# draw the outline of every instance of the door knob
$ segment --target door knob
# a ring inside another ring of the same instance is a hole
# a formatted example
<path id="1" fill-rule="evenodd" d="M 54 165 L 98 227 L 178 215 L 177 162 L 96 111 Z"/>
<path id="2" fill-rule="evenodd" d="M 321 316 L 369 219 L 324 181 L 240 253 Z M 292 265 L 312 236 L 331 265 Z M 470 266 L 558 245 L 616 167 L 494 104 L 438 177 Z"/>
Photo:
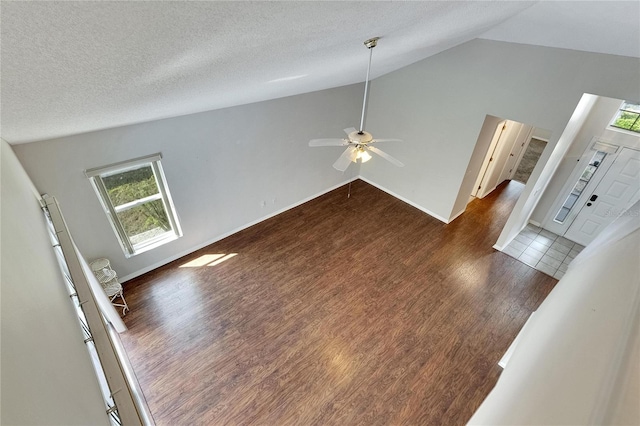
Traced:
<path id="1" fill-rule="evenodd" d="M 592 204 L 593 203 L 589 202 L 588 201 L 587 206 L 592 206 Z"/>
<path id="2" fill-rule="evenodd" d="M 591 201 L 593 202 L 594 201 L 598 198 L 598 195 L 594 195 L 596 194 L 592 195 L 590 199 L 588 200 Z"/>

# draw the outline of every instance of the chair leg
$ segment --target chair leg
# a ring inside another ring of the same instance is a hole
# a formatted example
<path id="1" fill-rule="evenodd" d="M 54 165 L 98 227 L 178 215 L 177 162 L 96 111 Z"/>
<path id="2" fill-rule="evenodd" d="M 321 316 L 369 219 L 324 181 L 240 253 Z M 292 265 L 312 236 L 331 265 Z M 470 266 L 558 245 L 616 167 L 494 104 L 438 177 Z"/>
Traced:
<path id="1" fill-rule="evenodd" d="M 119 307 L 123 307 L 122 314 L 124 316 L 126 315 L 126 311 L 130 310 L 126 301 L 123 294 L 123 291 L 121 290 L 110 298 L 111 303 L 115 306 Z M 114 304 L 114 300 L 118 297 L 122 299 L 123 304 L 115 303 Z"/>
<path id="2" fill-rule="evenodd" d="M 123 291 L 121 291 L 120 294 L 120 296 L 122 300 L 124 305 L 123 310 L 123 316 L 126 315 L 126 311 L 130 310 L 126 301 L 124 297 Z"/>

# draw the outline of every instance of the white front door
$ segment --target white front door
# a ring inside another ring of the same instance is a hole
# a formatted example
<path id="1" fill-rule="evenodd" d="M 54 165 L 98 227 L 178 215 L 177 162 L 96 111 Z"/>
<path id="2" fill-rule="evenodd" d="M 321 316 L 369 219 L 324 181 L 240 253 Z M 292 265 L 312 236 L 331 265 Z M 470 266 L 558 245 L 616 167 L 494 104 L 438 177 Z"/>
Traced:
<path id="1" fill-rule="evenodd" d="M 606 225 L 613 221 L 616 217 L 640 198 L 640 151 L 628 148 L 623 148 L 607 172 L 583 206 L 564 236 L 568 239 L 583 245 L 590 243 Z"/>

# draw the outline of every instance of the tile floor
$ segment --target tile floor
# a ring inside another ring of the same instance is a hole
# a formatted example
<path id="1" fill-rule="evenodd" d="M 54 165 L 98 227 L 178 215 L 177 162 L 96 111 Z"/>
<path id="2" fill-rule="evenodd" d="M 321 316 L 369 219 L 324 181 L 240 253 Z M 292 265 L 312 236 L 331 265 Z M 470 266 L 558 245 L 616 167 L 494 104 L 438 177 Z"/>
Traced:
<path id="1" fill-rule="evenodd" d="M 506 254 L 513 257 L 530 266 L 557 279 L 562 278 L 569 264 L 573 259 L 584 247 L 565 238 L 529 223 L 503 251 Z"/>

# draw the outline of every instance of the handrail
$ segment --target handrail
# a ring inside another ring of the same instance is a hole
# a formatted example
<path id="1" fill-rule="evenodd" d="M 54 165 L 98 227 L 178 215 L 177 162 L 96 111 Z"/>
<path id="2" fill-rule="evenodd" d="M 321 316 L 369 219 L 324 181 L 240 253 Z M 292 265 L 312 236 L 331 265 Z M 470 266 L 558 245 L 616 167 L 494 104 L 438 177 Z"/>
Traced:
<path id="1" fill-rule="evenodd" d="M 129 385 L 131 390 L 131 394 L 139 414 L 142 420 L 143 425 L 147 425 L 151 426 L 155 424 L 143 393 L 125 350 L 121 342 L 119 335 L 115 329 L 111 324 L 107 324 L 108 331 L 114 347 L 114 349 L 121 363 L 122 370 Z"/>
<path id="2" fill-rule="evenodd" d="M 118 339 L 114 338 L 114 332 L 100 311 L 94 294 L 83 271 L 82 264 L 57 202 L 55 198 L 46 194 L 42 196 L 43 208 L 48 212 L 48 216 L 51 221 L 57 242 L 64 258 L 74 292 L 71 296 L 76 297 L 86 320 L 83 329 L 89 336 L 84 342 L 93 341 L 109 389 L 110 395 L 115 405 L 107 409 L 107 413 L 111 419 L 121 424 L 130 425 L 153 425 L 154 423 L 123 349 Z"/>

